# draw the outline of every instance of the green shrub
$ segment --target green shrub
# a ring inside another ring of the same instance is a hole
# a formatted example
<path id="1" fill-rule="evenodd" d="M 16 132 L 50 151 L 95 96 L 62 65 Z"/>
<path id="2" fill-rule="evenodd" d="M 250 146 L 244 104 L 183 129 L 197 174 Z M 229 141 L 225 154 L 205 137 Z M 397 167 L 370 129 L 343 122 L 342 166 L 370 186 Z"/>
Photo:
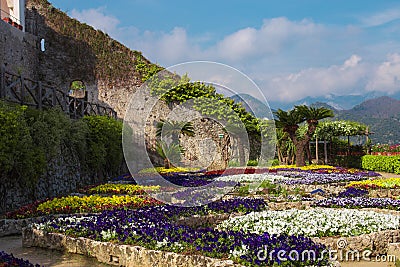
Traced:
<path id="1" fill-rule="evenodd" d="M 87 147 L 88 145 L 88 151 L 86 163 L 90 169 L 102 172 L 111 175 L 117 174 L 123 158 L 122 145 L 122 122 L 105 116 L 88 116 L 82 120 L 87 124 L 89 131 Z"/>
<path id="2" fill-rule="evenodd" d="M 258 166 L 258 161 L 256 160 L 249 160 L 247 164 L 247 166 Z"/>
<path id="3" fill-rule="evenodd" d="M 36 184 L 38 179 L 46 171 L 47 163 L 61 154 L 71 153 L 78 156 L 81 167 L 94 175 L 100 173 L 114 175 L 118 174 L 123 158 L 121 141 L 122 129 L 122 123 L 111 118 L 98 116 L 86 117 L 81 120 L 72 120 L 58 108 L 41 111 L 28 108 L 24 106 L 14 105 L 0 101 L 0 177 L 2 181 L 18 181 L 21 185 L 31 188 Z"/>
<path id="4" fill-rule="evenodd" d="M 31 186 L 36 183 L 37 180 L 45 169 L 46 164 L 44 148 L 39 146 L 35 145 L 26 117 L 27 106 L 17 106 L 5 104 L 4 102 L 0 101 L 0 175 L 3 183 L 5 179 L 15 180 L 19 181 L 22 186 Z"/>
<path id="5" fill-rule="evenodd" d="M 370 155 L 366 155 L 362 157 L 362 168 L 367 170 L 378 171 L 382 171 L 384 172 L 400 174 L 400 156 L 390 156 Z"/>

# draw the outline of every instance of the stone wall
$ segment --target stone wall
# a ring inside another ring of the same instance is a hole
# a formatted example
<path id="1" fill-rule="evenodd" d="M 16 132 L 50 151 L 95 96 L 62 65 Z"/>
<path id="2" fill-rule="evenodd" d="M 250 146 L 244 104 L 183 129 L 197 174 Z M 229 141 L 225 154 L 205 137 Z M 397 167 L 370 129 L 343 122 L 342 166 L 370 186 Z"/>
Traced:
<path id="1" fill-rule="evenodd" d="M 39 63 L 40 45 L 40 41 L 38 37 L 30 34 L 25 33 L 20 30 L 1 20 L 0 23 L 0 66 L 4 64 L 8 70 L 17 74 L 21 74 L 32 79 L 36 79 L 38 76 L 38 71 L 37 67 Z"/>
<path id="2" fill-rule="evenodd" d="M 0 188 L 0 214 L 17 209 L 22 206 L 26 205 L 38 200 L 60 196 L 65 196 L 81 187 L 100 182 L 104 180 L 94 175 L 87 174 L 81 169 L 79 161 L 75 155 L 67 153 L 61 154 L 61 153 L 49 163 L 46 171 L 38 180 L 35 186 L 31 188 L 21 185 L 18 180 L 1 179 Z"/>
<path id="3" fill-rule="evenodd" d="M 111 265 L 129 267 L 137 267 L 135 266 L 150 267 L 184 266 L 191 267 L 219 267 L 223 266 L 228 267 L 243 266 L 238 264 L 234 264 L 232 260 L 223 260 L 197 255 L 186 255 L 163 251 L 151 250 L 138 246 L 120 245 L 107 242 L 102 242 L 84 238 L 73 238 L 61 234 L 51 233 L 46 233 L 35 229 L 25 228 L 23 232 L 23 238 L 22 242 L 24 247 L 39 247 L 64 251 L 71 253 L 75 253 L 97 258 L 98 261 Z"/>

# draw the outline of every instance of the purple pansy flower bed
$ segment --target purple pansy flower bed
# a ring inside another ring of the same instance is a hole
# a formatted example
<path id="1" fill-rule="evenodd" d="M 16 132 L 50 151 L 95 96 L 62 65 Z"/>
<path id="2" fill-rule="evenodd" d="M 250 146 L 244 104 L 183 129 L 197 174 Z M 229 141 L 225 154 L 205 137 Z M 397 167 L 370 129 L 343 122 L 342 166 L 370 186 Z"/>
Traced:
<path id="1" fill-rule="evenodd" d="M 117 240 L 122 243 L 140 245 L 152 249 L 168 250 L 182 253 L 199 254 L 212 257 L 221 258 L 231 257 L 232 253 L 245 247 L 246 253 L 236 254 L 235 260 L 245 265 L 254 266 L 264 265 L 271 266 L 275 263 L 281 263 L 285 266 L 327 265 L 327 257 L 320 258 L 322 252 L 326 247 L 313 241 L 309 238 L 301 236 L 277 235 L 271 235 L 264 233 L 260 235 L 248 233 L 241 231 L 221 231 L 211 228 L 205 227 L 197 229 L 176 224 L 175 219 L 182 216 L 191 216 L 195 214 L 206 214 L 210 211 L 228 213 L 240 211 L 244 212 L 259 211 L 266 208 L 266 203 L 261 199 L 253 199 L 239 198 L 225 201 L 214 202 L 202 207 L 194 207 L 186 208 L 167 205 L 133 210 L 122 210 L 106 211 L 100 214 L 79 220 L 55 219 L 50 225 L 49 230 L 67 231 L 78 236 L 82 236 L 98 240 L 104 240 L 104 233 L 113 232 L 113 240 Z M 307 262 L 299 261 L 281 261 L 277 254 L 279 250 L 288 251 L 296 251 L 300 256 L 303 251 L 312 250 L 316 253 L 317 257 Z M 266 248 L 270 251 L 275 249 L 276 253 L 271 253 L 270 257 L 263 259 L 259 257 L 259 251 Z"/>
<path id="2" fill-rule="evenodd" d="M 400 200 L 396 200 L 388 198 L 377 198 L 355 197 L 346 198 L 338 197 L 333 197 L 325 199 L 318 200 L 313 203 L 313 206 L 324 207 L 347 208 L 376 208 L 387 209 L 400 210 Z"/>
<path id="3" fill-rule="evenodd" d="M 365 190 L 352 187 L 350 187 L 345 190 L 345 191 L 339 193 L 338 196 L 338 197 L 342 198 L 355 197 L 360 197 L 367 196 L 368 194 L 368 190 Z"/>
<path id="4" fill-rule="evenodd" d="M 3 251 L 0 251 L 0 266 L 5 267 L 40 267 L 39 263 L 35 265 L 31 263 L 27 260 L 22 259 L 14 257 L 13 254 L 9 254 Z"/>
<path id="5" fill-rule="evenodd" d="M 308 172 L 291 173 L 285 172 L 287 173 L 279 173 L 285 177 L 294 178 L 292 179 L 284 179 L 279 182 L 288 185 L 307 184 L 305 185 L 314 184 L 325 184 L 342 182 L 359 181 L 364 180 L 369 178 L 367 176 L 357 175 L 338 173 L 329 173 L 325 174 Z"/>

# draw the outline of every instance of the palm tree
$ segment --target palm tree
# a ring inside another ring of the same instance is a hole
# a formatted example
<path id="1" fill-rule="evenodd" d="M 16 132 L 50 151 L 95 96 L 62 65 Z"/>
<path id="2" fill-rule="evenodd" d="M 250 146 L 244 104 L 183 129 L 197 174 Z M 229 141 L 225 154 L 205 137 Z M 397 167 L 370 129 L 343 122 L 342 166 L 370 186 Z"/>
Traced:
<path id="1" fill-rule="evenodd" d="M 319 120 L 324 119 L 330 117 L 334 117 L 333 111 L 329 109 L 322 107 L 317 108 L 315 107 L 310 107 L 303 105 L 299 105 L 301 106 L 294 106 L 305 119 L 307 121 L 308 127 L 308 132 L 311 136 L 315 131 Z"/>
<path id="2" fill-rule="evenodd" d="M 181 161 L 182 154 L 183 154 L 185 150 L 184 149 L 181 145 L 174 143 L 172 143 L 169 145 L 162 141 L 157 141 L 156 147 L 156 151 L 164 161 L 164 166 L 167 170 L 175 165 L 172 163 L 176 163 Z"/>
<path id="3" fill-rule="evenodd" d="M 310 107 L 303 105 L 299 106 L 295 106 L 293 110 L 288 111 L 284 111 L 280 109 L 274 113 L 277 118 L 275 121 L 277 128 L 282 128 L 284 132 L 288 133 L 289 136 L 295 146 L 296 150 L 296 166 L 305 166 L 305 160 L 304 153 L 308 145 L 311 138 L 314 133 L 319 120 L 329 117 L 333 117 L 333 112 L 330 110 L 322 107 L 318 108 Z M 296 132 L 299 127 L 300 122 L 301 123 L 307 121 L 308 126 L 307 131 L 304 136 L 300 137 L 296 135 Z"/>
<path id="4" fill-rule="evenodd" d="M 194 130 L 193 126 L 191 122 L 177 121 L 169 121 L 161 120 L 161 121 L 157 123 L 156 128 L 157 128 L 156 132 L 156 136 L 159 137 L 163 136 L 164 137 L 171 137 L 173 143 L 179 143 L 179 135 L 181 134 L 189 136 L 194 136 Z"/>
<path id="5" fill-rule="evenodd" d="M 169 169 L 172 165 L 171 162 L 179 162 L 184 151 L 183 147 L 179 144 L 179 135 L 181 134 L 189 136 L 194 136 L 194 130 L 193 126 L 191 122 L 187 122 L 169 121 L 162 120 L 156 124 L 156 136 L 159 137 L 171 138 L 171 142 L 167 143 L 161 140 L 157 141 L 156 151 L 164 160 L 164 167 Z"/>
<path id="6" fill-rule="evenodd" d="M 299 105 L 301 106 L 294 106 L 305 119 L 307 122 L 308 129 L 305 138 L 306 142 L 304 146 L 306 150 L 309 161 L 311 164 L 311 154 L 309 148 L 309 142 L 311 138 L 314 134 L 319 120 L 324 119 L 330 117 L 334 117 L 333 111 L 329 109 L 322 107 L 317 108 L 315 107 L 310 107 L 303 105 Z"/>

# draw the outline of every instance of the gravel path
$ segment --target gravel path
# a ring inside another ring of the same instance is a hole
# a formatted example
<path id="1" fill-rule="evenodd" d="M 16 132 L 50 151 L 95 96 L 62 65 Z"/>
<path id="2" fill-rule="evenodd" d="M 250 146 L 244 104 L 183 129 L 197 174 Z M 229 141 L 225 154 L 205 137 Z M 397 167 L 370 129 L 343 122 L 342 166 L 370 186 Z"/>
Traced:
<path id="1" fill-rule="evenodd" d="M 377 172 L 383 176 L 381 177 L 388 178 L 400 178 L 400 175 L 398 174 L 389 173 L 381 172 Z"/>

